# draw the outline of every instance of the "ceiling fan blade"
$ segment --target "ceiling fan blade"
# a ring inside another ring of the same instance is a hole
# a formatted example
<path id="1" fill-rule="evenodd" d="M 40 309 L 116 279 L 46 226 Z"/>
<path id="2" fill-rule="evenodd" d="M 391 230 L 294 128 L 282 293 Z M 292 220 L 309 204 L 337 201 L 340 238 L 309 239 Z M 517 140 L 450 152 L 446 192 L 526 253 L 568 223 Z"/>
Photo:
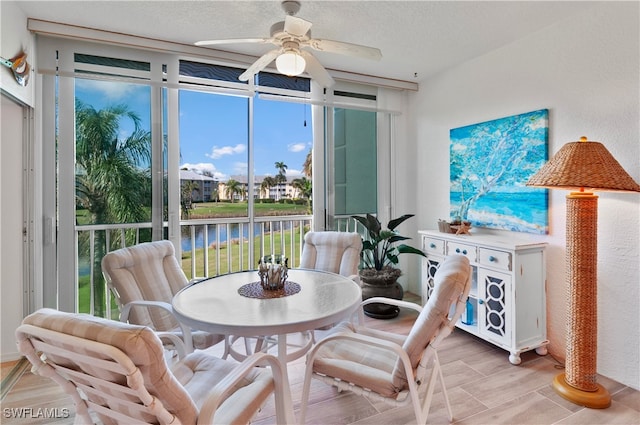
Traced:
<path id="1" fill-rule="evenodd" d="M 316 50 L 321 51 L 346 55 L 361 57 L 366 59 L 379 60 L 383 57 L 380 49 L 366 46 L 343 42 L 321 39 L 310 39 L 305 44 Z"/>
<path id="2" fill-rule="evenodd" d="M 301 18 L 293 16 L 287 15 L 285 18 L 284 31 L 291 35 L 297 36 L 299 37 L 304 36 L 308 32 L 312 25 L 312 23 Z"/>
<path id="3" fill-rule="evenodd" d="M 307 51 L 301 50 L 300 53 L 304 58 L 306 62 L 305 72 L 314 80 L 324 87 L 331 87 L 335 82 L 331 75 L 327 71 L 313 55 Z"/>
<path id="4" fill-rule="evenodd" d="M 210 40 L 206 40 L 200 41 L 193 43 L 197 46 L 219 45 L 222 44 L 231 44 L 254 43 L 267 43 L 272 42 L 272 38 L 246 38 L 242 39 L 228 39 Z"/>
<path id="5" fill-rule="evenodd" d="M 239 77 L 239 81 L 248 81 L 251 77 L 259 72 L 272 62 L 277 56 L 281 53 L 282 49 L 275 49 L 268 52 L 262 56 L 257 60 L 243 73 Z"/>

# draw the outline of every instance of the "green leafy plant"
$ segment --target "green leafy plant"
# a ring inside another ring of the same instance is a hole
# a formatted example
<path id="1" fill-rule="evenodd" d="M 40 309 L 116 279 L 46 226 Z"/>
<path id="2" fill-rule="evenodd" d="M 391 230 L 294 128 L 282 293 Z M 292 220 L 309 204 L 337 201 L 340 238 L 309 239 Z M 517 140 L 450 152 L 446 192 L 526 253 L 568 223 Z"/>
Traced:
<path id="1" fill-rule="evenodd" d="M 398 256 L 401 254 L 414 254 L 426 256 L 421 250 L 404 244 L 396 244 L 401 241 L 411 239 L 405 236 L 399 235 L 395 230 L 398 226 L 406 220 L 414 216 L 413 214 L 407 214 L 389 221 L 386 229 L 383 229 L 381 223 L 377 218 L 367 213 L 366 217 L 358 216 L 351 216 L 366 228 L 368 235 L 362 238 L 363 246 L 361 253 L 361 257 L 363 269 L 374 269 L 377 271 L 384 271 L 385 268 L 392 268 L 399 263 Z"/>

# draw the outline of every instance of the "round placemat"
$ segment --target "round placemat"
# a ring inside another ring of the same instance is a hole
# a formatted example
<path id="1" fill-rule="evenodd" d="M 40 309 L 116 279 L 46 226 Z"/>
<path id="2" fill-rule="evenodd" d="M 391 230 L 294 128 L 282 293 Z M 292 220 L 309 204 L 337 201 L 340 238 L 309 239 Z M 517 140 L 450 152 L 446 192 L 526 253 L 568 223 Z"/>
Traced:
<path id="1" fill-rule="evenodd" d="M 264 289 L 259 281 L 255 281 L 244 285 L 238 289 L 238 293 L 243 296 L 251 298 L 263 299 L 278 298 L 296 294 L 301 290 L 301 286 L 297 283 L 289 281 L 286 281 L 282 289 L 272 290 L 268 290 Z"/>

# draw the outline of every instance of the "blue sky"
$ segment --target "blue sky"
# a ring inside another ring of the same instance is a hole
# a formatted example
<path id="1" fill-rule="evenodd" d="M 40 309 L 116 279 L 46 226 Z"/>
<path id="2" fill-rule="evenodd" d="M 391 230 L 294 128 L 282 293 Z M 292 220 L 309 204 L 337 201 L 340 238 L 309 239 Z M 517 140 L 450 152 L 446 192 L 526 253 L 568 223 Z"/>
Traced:
<path id="1" fill-rule="evenodd" d="M 233 175 L 247 175 L 248 99 L 182 90 L 180 94 L 180 120 L 181 166 L 197 172 L 207 171 L 223 182 Z M 312 144 L 311 114 L 309 105 L 270 101 L 255 99 L 254 129 L 255 157 L 254 171 L 256 175 L 276 175 L 275 162 L 280 161 L 287 165 L 287 176 L 296 178 L 301 175 L 302 166 Z M 150 129 L 150 87 L 131 84 L 76 79 L 76 97 L 98 109 L 125 103 L 141 117 L 143 128 Z M 132 126 L 128 122 L 121 125 L 123 137 L 131 130 Z"/>

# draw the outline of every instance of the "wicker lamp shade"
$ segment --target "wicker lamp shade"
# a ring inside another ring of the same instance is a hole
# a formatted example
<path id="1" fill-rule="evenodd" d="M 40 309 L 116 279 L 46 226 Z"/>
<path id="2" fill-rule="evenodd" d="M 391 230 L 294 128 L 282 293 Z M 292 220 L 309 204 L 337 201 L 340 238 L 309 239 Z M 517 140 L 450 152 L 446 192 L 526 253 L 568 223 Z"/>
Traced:
<path id="1" fill-rule="evenodd" d="M 587 137 L 582 137 L 580 141 L 567 143 L 533 176 L 528 180 L 527 185 L 559 189 L 595 191 L 609 191 L 640 192 L 640 187 L 609 152 L 601 142 L 587 141 Z"/>
<path id="2" fill-rule="evenodd" d="M 592 408 L 605 408 L 610 406 L 611 398 L 607 390 L 596 382 L 597 344 L 597 197 L 589 191 L 607 191 L 640 192 L 640 187 L 626 172 L 600 142 L 588 142 L 586 137 L 582 137 L 581 141 L 568 143 L 528 181 L 526 185 L 558 189 L 578 190 L 567 195 L 566 249 L 567 253 L 566 278 L 567 288 L 567 331 L 565 372 L 557 376 L 553 382 L 553 387 L 559 395 L 577 404 Z"/>

